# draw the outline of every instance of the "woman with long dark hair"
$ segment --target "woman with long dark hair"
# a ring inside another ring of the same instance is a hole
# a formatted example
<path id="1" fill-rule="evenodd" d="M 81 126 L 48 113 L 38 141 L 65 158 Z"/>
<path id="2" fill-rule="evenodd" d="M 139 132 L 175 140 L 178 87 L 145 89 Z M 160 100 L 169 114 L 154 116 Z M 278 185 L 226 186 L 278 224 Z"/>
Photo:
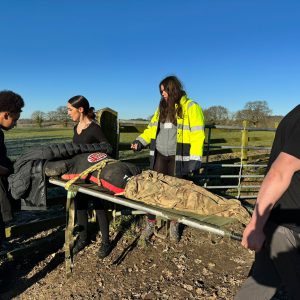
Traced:
<path id="1" fill-rule="evenodd" d="M 204 128 L 204 117 L 201 107 L 195 102 L 188 98 L 179 79 L 175 76 L 169 76 L 162 80 L 159 85 L 159 89 L 161 96 L 159 106 L 155 112 L 148 126 L 142 134 L 132 143 L 131 148 L 135 151 L 139 151 L 150 143 L 150 169 L 166 175 L 175 176 L 180 178 L 193 173 L 198 172 L 201 166 L 201 160 L 203 153 L 203 146 L 205 137 Z M 154 215 L 148 215 L 147 224 L 141 235 L 142 242 L 148 243 L 153 233 L 156 219 Z M 170 229 L 170 239 L 177 242 L 180 239 L 177 222 L 171 220 Z"/>
<path id="2" fill-rule="evenodd" d="M 103 206 L 102 200 L 94 197 L 85 195 L 81 193 L 78 193 L 75 198 L 76 204 L 77 222 L 80 229 L 79 236 L 74 246 L 73 253 L 75 254 L 82 250 L 89 242 L 88 229 L 88 202 L 91 201 L 96 212 L 96 216 L 102 237 L 102 242 L 98 254 L 100 258 L 106 257 L 109 253 L 111 249 L 109 238 L 109 224 L 107 216 Z M 73 142 L 77 144 L 91 144 L 95 143 L 108 142 L 101 128 L 95 119 L 96 116 L 93 107 L 90 107 L 89 102 L 84 96 L 78 95 L 69 99 L 67 104 L 68 114 L 73 121 L 77 122 L 74 128 Z"/>

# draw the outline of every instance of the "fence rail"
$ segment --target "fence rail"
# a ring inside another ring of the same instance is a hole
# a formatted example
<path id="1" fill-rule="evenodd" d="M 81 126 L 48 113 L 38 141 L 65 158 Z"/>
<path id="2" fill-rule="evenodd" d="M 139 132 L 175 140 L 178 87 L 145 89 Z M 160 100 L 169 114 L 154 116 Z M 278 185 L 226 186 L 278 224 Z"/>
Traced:
<path id="1" fill-rule="evenodd" d="M 256 197 L 258 184 L 264 176 L 263 171 L 266 167 L 265 159 L 259 165 L 251 160 L 253 153 L 259 154 L 263 157 L 267 158 L 274 136 L 275 128 L 258 128 L 248 127 L 245 121 L 242 126 L 214 125 L 206 125 L 205 130 L 206 134 L 202 164 L 202 169 L 200 174 L 196 174 L 195 178 L 195 182 L 209 189 L 223 191 L 224 193 L 237 198 L 251 198 Z M 42 137 L 22 140 L 14 139 L 7 140 L 6 144 L 9 156 L 13 159 L 29 148 L 55 143 L 70 141 L 65 138 L 51 137 Z M 147 127 L 148 121 L 118 120 L 118 125 L 117 132 L 119 141 L 121 136 L 128 133 L 132 134 L 136 136 L 142 132 Z M 118 142 L 117 149 L 117 158 L 120 152 L 125 151 L 125 156 L 129 155 L 126 159 L 130 159 L 130 146 L 131 142 Z M 255 136 L 256 133 L 268 132 L 268 140 L 263 136 Z M 251 184 L 252 180 L 257 180 L 256 184 Z M 147 164 L 147 159 L 144 159 L 143 165 Z M 251 173 L 248 169 L 252 169 Z"/>
<path id="2" fill-rule="evenodd" d="M 268 128 L 255 128 L 247 127 L 245 122 L 242 127 L 236 126 L 206 125 L 205 129 L 206 133 L 205 146 L 201 172 L 194 177 L 195 182 L 207 188 L 229 196 L 241 199 L 255 199 L 262 179 L 264 177 L 263 172 L 267 166 L 266 161 L 273 138 L 272 133 L 276 129 Z M 10 259 L 22 258 L 26 255 L 30 255 L 39 251 L 49 251 L 50 247 L 62 248 L 64 234 L 61 229 L 64 225 L 65 221 L 65 217 L 63 213 L 57 215 L 57 209 L 52 210 L 56 213 L 50 218 L 37 219 L 34 217 L 32 221 L 22 224 L 12 225 L 6 229 L 6 234 L 7 238 L 14 238 L 25 233 L 34 233 L 57 226 L 57 230 L 45 237 L 35 240 L 24 247 L 16 247 L 13 251 L 0 253 L 0 262 L 2 257 L 6 257 Z M 111 118 L 111 116 L 107 116 L 107 121 L 111 121 L 106 129 L 106 135 L 117 133 L 112 141 L 117 141 L 117 144 L 112 144 L 116 150 L 116 157 L 118 157 L 119 151 L 126 153 L 122 156 L 128 159 L 127 154 L 132 153 L 130 150 L 130 143 L 126 142 L 119 142 L 120 136 L 129 132 L 135 137 L 144 130 L 148 122 L 144 121 L 130 121 L 120 120 L 114 123 Z M 11 139 L 6 141 L 8 155 L 13 159 L 29 148 L 55 143 L 66 142 L 66 138 L 50 137 L 39 137 L 41 138 L 23 139 Z M 147 157 L 149 157 L 146 150 L 142 159 L 135 153 L 131 158 L 143 162 L 143 166 L 147 167 Z M 62 198 L 49 198 L 49 204 L 56 205 L 61 204 L 60 200 L 65 200 L 65 196 Z M 260 132 L 269 132 L 268 141 L 263 137 L 252 135 Z M 260 158 L 254 160 L 254 156 Z M 260 155 L 261 151 L 263 156 Z"/>
<path id="3" fill-rule="evenodd" d="M 223 191 L 224 193 L 239 199 L 250 198 L 248 199 L 256 198 L 260 184 L 264 176 L 263 172 L 267 166 L 266 162 L 273 141 L 276 128 L 261 128 L 249 127 L 245 120 L 242 126 L 214 125 L 205 125 L 206 136 L 204 147 L 204 154 L 202 164 L 203 168 L 201 174 L 197 174 L 195 182 L 209 189 Z M 119 120 L 120 134 L 129 132 L 138 134 L 144 130 L 149 122 L 146 121 Z M 260 152 L 265 161 L 259 164 L 251 162 L 252 154 Z M 130 143 L 123 142 L 119 144 L 119 150 L 130 149 Z M 269 134 L 269 141 L 266 141 L 266 138 L 261 136 L 252 136 L 253 133 L 265 133 Z M 222 154 L 237 154 L 234 158 L 222 158 Z M 240 133 L 238 137 L 228 137 L 228 132 Z M 224 136 L 214 137 L 215 131 L 224 132 Z M 251 179 L 255 180 L 259 180 L 257 184 L 251 184 Z M 215 155 L 221 155 L 216 161 Z M 252 174 L 260 170 L 260 174 Z M 216 170 L 220 170 L 219 174 L 216 174 Z M 231 172 L 227 175 L 229 168 Z M 261 146 L 256 144 L 261 142 Z M 249 174 L 249 169 L 253 170 Z M 227 161 L 223 164 L 221 161 Z M 235 180 L 235 184 L 231 183 Z"/>

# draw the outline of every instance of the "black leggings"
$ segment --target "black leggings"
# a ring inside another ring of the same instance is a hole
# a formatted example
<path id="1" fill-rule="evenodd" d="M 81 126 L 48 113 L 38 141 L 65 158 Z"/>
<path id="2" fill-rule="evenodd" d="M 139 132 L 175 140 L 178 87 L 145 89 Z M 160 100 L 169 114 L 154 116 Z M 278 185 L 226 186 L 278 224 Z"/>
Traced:
<path id="1" fill-rule="evenodd" d="M 171 156 L 165 156 L 160 153 L 157 151 L 155 159 L 155 161 L 153 169 L 155 171 L 161 173 L 165 175 L 174 176 L 175 174 L 175 155 Z"/>
<path id="2" fill-rule="evenodd" d="M 12 215 L 10 199 L 7 190 L 8 192 L 8 184 L 7 177 L 3 176 L 0 176 L 0 249 L 2 241 L 5 239 L 5 222 L 3 221 L 9 221 L 12 219 Z"/>
<path id="3" fill-rule="evenodd" d="M 80 233 L 79 235 L 80 239 L 87 240 L 88 238 L 88 205 L 91 200 L 96 213 L 96 216 L 102 237 L 102 241 L 105 243 L 109 243 L 109 224 L 102 200 L 98 198 L 81 194 L 80 193 L 75 197 L 76 204 L 77 218 L 77 222 L 80 228 Z"/>
<path id="4" fill-rule="evenodd" d="M 159 173 L 161 173 L 165 175 L 174 176 L 175 174 L 175 155 L 171 156 L 165 156 L 160 153 L 157 150 L 156 152 L 155 162 L 154 165 L 153 170 Z M 147 214 L 148 220 L 152 221 L 156 220 L 156 216 L 151 214 Z"/>
<path id="5" fill-rule="evenodd" d="M 0 211 L 0 252 L 1 250 L 1 246 L 2 242 L 5 238 L 5 223 L 3 221 L 2 216 Z"/>

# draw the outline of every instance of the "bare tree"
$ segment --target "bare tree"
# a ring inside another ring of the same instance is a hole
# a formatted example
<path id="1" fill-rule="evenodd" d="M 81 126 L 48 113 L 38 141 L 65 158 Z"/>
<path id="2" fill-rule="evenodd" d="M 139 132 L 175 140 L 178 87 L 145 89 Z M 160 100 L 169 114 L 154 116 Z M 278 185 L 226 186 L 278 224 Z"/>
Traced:
<path id="1" fill-rule="evenodd" d="M 56 113 L 56 120 L 60 122 L 60 123 L 64 125 L 63 126 L 67 127 L 68 122 L 69 120 L 68 111 L 66 106 L 61 106 L 57 108 Z"/>
<path id="2" fill-rule="evenodd" d="M 205 118 L 205 122 L 208 124 L 222 124 L 227 123 L 227 122 L 229 118 L 229 113 L 228 109 L 222 106 L 212 106 L 208 108 L 203 110 L 203 111 Z"/>
<path id="3" fill-rule="evenodd" d="M 245 105 L 244 109 L 237 112 L 235 116 L 236 120 L 246 120 L 253 124 L 255 126 L 259 125 L 258 124 L 266 121 L 267 117 L 271 115 L 272 111 L 269 107 L 267 102 L 265 101 L 253 101 L 251 102 L 247 102 Z"/>
<path id="4" fill-rule="evenodd" d="M 52 121 L 57 121 L 57 112 L 55 111 L 52 111 L 48 112 L 46 116 L 47 120 Z"/>
<path id="5" fill-rule="evenodd" d="M 34 111 L 31 116 L 31 119 L 39 126 L 37 127 L 42 127 L 42 123 L 44 122 L 46 115 L 44 112 L 40 111 Z"/>

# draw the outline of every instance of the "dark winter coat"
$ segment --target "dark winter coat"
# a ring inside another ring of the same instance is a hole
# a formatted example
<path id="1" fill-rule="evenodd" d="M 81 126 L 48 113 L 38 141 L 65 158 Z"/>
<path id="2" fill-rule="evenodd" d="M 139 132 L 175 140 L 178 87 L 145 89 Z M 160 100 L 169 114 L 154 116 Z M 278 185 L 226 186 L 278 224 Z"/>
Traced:
<path id="1" fill-rule="evenodd" d="M 46 209 L 46 185 L 47 181 L 45 177 L 44 168 L 46 161 L 53 160 L 68 159 L 78 154 L 90 152 L 103 152 L 109 154 L 112 152 L 112 148 L 110 144 L 106 142 L 100 142 L 102 143 L 90 144 L 80 144 L 70 143 L 52 144 L 33 149 L 27 151 L 17 159 L 14 165 L 14 173 L 8 177 L 9 185 L 9 189 L 13 198 L 17 200 L 21 198 L 21 205 L 22 209 Z"/>

